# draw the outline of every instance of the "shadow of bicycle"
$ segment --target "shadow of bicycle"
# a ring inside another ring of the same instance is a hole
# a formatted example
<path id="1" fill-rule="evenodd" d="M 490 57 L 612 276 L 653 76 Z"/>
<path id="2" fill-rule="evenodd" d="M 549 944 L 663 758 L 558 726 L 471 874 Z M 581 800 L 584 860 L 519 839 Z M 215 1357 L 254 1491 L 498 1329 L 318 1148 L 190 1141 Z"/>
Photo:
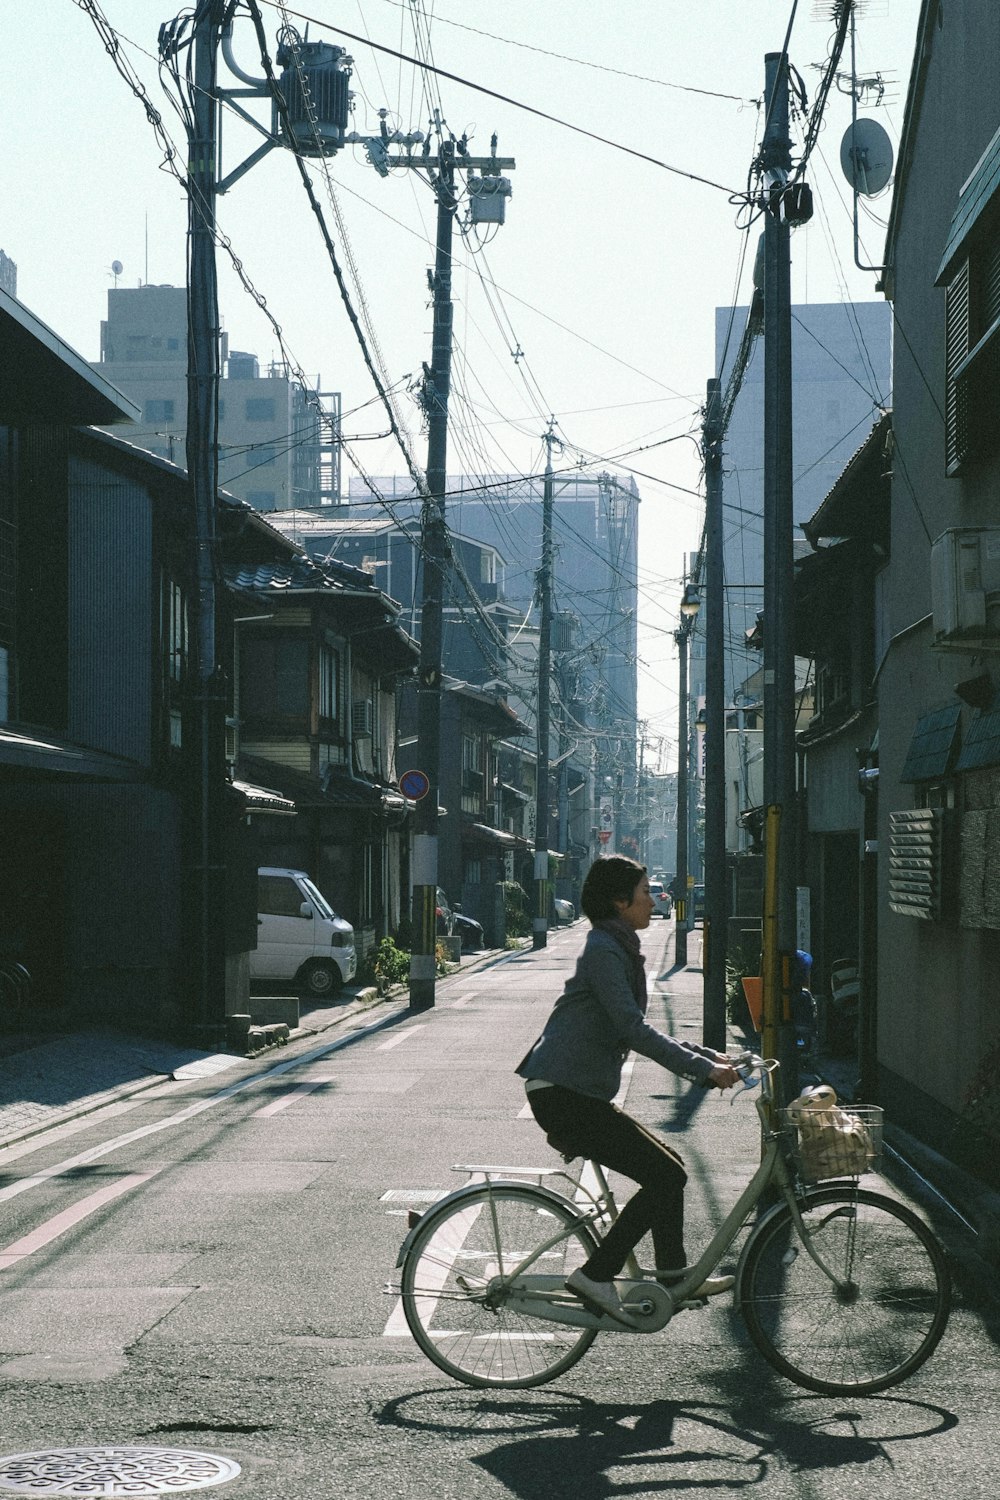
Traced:
<path id="1" fill-rule="evenodd" d="M 767 1483 L 780 1473 L 815 1474 L 836 1470 L 838 1494 L 854 1487 L 862 1470 L 866 1486 L 880 1482 L 880 1473 L 897 1468 L 894 1445 L 932 1440 L 958 1425 L 957 1415 L 935 1404 L 883 1396 L 853 1403 L 809 1395 L 784 1397 L 777 1391 L 734 1392 L 734 1401 L 703 1402 L 656 1399 L 643 1405 L 598 1402 L 572 1393 L 456 1392 L 450 1386 L 394 1398 L 377 1413 L 379 1424 L 415 1432 L 446 1432 L 450 1440 L 472 1439 L 481 1450 L 468 1460 L 519 1500 L 608 1500 L 623 1496 L 646 1496 L 672 1490 L 738 1490 Z M 480 1493 L 470 1475 L 469 1493 Z"/>

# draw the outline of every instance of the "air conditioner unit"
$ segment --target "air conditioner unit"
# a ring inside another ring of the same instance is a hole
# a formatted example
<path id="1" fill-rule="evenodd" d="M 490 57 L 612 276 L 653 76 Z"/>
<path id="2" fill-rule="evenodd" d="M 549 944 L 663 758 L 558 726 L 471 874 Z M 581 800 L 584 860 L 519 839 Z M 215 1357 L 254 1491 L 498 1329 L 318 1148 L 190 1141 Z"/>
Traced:
<path id="1" fill-rule="evenodd" d="M 973 642 L 980 643 L 994 638 L 1000 646 L 1000 528 L 957 528 L 946 530 L 931 545 L 931 585 L 934 643 L 938 647 L 966 648 Z"/>
<path id="2" fill-rule="evenodd" d="M 374 729 L 374 706 L 371 699 L 355 700 L 352 706 L 352 725 L 354 738 L 372 737 Z"/>

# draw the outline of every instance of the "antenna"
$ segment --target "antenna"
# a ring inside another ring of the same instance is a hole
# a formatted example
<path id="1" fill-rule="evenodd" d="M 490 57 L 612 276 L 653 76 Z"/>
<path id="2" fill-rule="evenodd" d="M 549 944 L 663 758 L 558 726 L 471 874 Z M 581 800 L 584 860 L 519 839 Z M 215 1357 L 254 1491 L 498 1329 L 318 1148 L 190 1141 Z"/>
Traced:
<path id="1" fill-rule="evenodd" d="M 112 263 L 110 269 L 110 273 L 114 278 L 115 289 L 117 288 L 119 276 L 122 274 L 124 268 L 121 260 L 115 259 Z"/>
<path id="2" fill-rule="evenodd" d="M 879 193 L 889 182 L 893 165 L 893 149 L 886 130 L 874 119 L 862 118 L 854 121 L 845 133 L 841 144 L 840 157 L 842 169 L 855 193 L 868 197 Z"/>
<path id="3" fill-rule="evenodd" d="M 858 97 L 857 86 L 855 18 L 853 6 L 850 17 L 852 98 L 852 122 L 841 143 L 841 164 L 853 192 L 854 259 L 857 268 L 881 274 L 885 265 L 873 266 L 863 264 L 859 257 L 858 199 L 860 195 L 870 196 L 882 190 L 890 180 L 893 163 L 892 146 L 884 129 L 874 120 L 857 118 Z"/>

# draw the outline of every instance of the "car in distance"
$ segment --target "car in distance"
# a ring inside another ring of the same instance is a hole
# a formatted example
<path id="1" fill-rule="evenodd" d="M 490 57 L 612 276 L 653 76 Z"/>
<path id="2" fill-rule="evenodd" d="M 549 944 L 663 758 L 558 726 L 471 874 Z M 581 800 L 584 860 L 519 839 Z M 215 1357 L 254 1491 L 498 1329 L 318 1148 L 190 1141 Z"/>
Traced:
<path id="1" fill-rule="evenodd" d="M 673 911 L 673 904 L 670 894 L 663 883 L 652 879 L 649 883 L 651 896 L 654 904 L 653 914 L 666 918 L 671 918 Z"/>
<path id="2" fill-rule="evenodd" d="M 316 1002 L 335 996 L 343 984 L 354 980 L 357 964 L 353 926 L 338 916 L 305 871 L 282 867 L 261 867 L 258 871 L 258 944 L 249 956 L 250 980 L 258 987 L 263 980 L 294 985 Z"/>
<path id="3" fill-rule="evenodd" d="M 480 952 L 485 946 L 483 927 L 479 922 L 463 913 L 453 909 L 453 926 L 452 935 L 460 938 L 462 953 Z"/>
<path id="4" fill-rule="evenodd" d="M 576 918 L 576 911 L 572 902 L 564 898 L 554 898 L 553 903 L 556 921 L 560 925 L 572 923 Z"/>

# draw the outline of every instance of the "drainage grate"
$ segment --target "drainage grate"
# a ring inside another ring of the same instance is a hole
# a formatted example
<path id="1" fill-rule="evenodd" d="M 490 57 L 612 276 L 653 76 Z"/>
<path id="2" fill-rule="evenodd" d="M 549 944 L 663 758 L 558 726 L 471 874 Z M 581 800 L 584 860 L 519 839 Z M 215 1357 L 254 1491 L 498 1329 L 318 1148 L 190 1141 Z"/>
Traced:
<path id="1" fill-rule="evenodd" d="M 226 1482 L 241 1473 L 239 1465 L 228 1459 L 202 1452 L 150 1447 L 90 1447 L 47 1450 L 0 1457 L 0 1491 L 34 1495 L 87 1496 L 139 1496 L 199 1490 Z"/>

